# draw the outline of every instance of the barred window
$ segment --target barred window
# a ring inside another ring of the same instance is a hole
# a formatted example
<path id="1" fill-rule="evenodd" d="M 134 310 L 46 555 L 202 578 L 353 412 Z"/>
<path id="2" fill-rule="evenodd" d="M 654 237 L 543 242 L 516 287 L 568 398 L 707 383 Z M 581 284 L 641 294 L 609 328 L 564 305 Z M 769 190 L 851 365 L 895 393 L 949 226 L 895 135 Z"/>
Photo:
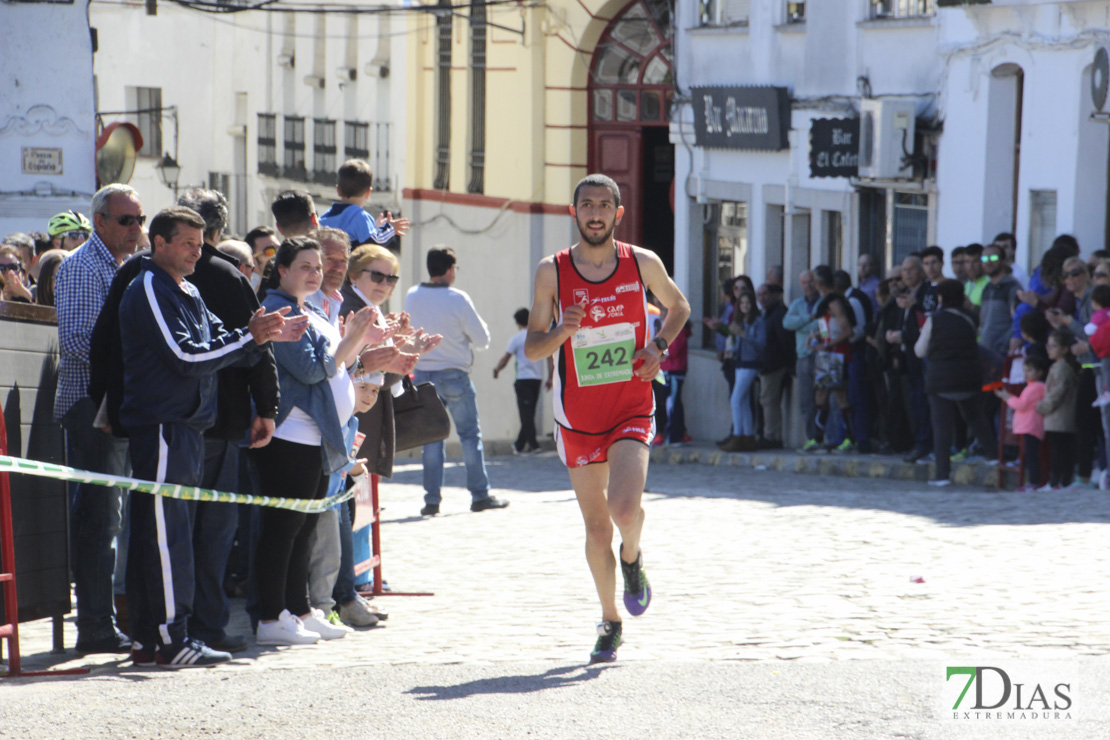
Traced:
<path id="1" fill-rule="evenodd" d="M 282 174 L 286 178 L 303 180 L 307 179 L 307 174 L 305 160 L 305 119 L 302 117 L 284 116 L 284 163 Z"/>
<path id="2" fill-rule="evenodd" d="M 138 112 L 138 127 L 143 139 L 143 145 L 137 154 L 142 157 L 154 157 L 158 158 L 162 156 L 162 97 L 160 88 L 148 88 L 138 87 L 136 91 L 136 101 Z"/>
<path id="3" fill-rule="evenodd" d="M 468 193 L 484 193 L 485 123 L 486 85 L 486 6 L 484 0 L 472 0 L 470 17 L 471 29 L 471 131 L 470 154 L 470 176 L 467 188 Z"/>
<path id="4" fill-rule="evenodd" d="M 275 177 L 280 174 L 277 159 L 276 132 L 276 114 L 258 113 L 258 131 L 257 135 L 258 155 L 258 173 Z"/>
<path id="5" fill-rule="evenodd" d="M 328 119 L 315 118 L 314 123 L 314 151 L 313 180 L 318 183 L 326 185 L 333 185 L 336 180 L 337 163 L 336 158 L 336 121 Z"/>
<path id="6" fill-rule="evenodd" d="M 449 187 L 450 133 L 450 76 L 452 25 L 452 13 L 450 0 L 439 0 L 436 20 L 437 30 L 436 115 L 437 122 L 435 148 L 435 171 L 433 186 L 437 189 L 444 190 Z"/>
<path id="7" fill-rule="evenodd" d="M 369 161 L 370 154 L 369 147 L 369 123 L 348 120 L 344 122 L 344 155 L 345 159 L 355 158 Z"/>
<path id="8" fill-rule="evenodd" d="M 935 0 L 871 0 L 871 19 L 889 19 L 930 16 L 935 14 Z"/>

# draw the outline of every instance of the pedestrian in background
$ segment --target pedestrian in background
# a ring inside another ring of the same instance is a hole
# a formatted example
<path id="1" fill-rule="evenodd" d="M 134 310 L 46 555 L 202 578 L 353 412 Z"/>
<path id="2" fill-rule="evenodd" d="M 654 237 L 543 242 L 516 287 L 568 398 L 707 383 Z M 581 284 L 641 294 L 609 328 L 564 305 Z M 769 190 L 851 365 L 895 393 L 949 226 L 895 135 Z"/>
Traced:
<path id="1" fill-rule="evenodd" d="M 1037 412 L 1036 407 L 1045 397 L 1045 378 L 1049 370 L 1050 364 L 1048 358 L 1040 355 L 1026 356 L 1023 363 L 1025 386 L 1018 397 L 1003 389 L 996 390 L 995 395 L 1007 404 L 1014 412 L 1011 424 L 1014 435 L 1021 435 L 1026 484 L 1018 488 L 1018 492 L 1031 492 L 1041 487 L 1043 480 L 1040 458 L 1041 444 L 1045 433 L 1043 416 Z"/>
<path id="2" fill-rule="evenodd" d="M 1045 435 L 1050 447 L 1050 468 L 1049 483 L 1037 490 L 1047 492 L 1069 486 L 1072 482 L 1076 460 L 1075 437 L 1075 401 L 1078 383 L 1078 364 L 1070 349 L 1076 339 L 1068 329 L 1062 328 L 1053 331 L 1049 337 L 1047 351 L 1052 364 L 1048 374 L 1044 399 L 1036 405 L 1037 412 L 1044 417 Z"/>
<path id="3" fill-rule="evenodd" d="M 518 330 L 509 341 L 506 350 L 493 371 L 493 378 L 497 379 L 510 360 L 515 358 L 515 372 L 514 389 L 521 426 L 518 436 L 512 447 L 514 454 L 534 454 L 542 451 L 537 439 L 535 416 L 543 380 L 543 363 L 539 361 L 533 362 L 527 359 L 524 350 L 529 314 L 528 308 L 521 308 L 514 313 L 514 320 Z M 551 389 L 552 383 L 550 369 L 546 388 Z"/>

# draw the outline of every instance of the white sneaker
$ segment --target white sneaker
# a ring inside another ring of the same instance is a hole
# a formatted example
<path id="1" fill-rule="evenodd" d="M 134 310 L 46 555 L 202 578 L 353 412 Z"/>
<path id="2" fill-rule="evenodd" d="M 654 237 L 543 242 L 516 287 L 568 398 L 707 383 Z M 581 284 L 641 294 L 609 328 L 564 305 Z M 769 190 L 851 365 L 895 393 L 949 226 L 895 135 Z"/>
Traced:
<path id="1" fill-rule="evenodd" d="M 376 625 L 380 620 L 379 616 L 373 611 L 366 600 L 356 594 L 355 600 L 345 605 L 339 606 L 339 615 L 342 620 L 349 625 L 355 627 L 368 627 Z"/>
<path id="2" fill-rule="evenodd" d="M 320 638 L 324 640 L 331 640 L 345 637 L 348 633 L 353 631 L 351 628 L 344 625 L 335 625 L 328 621 L 322 610 L 313 608 L 308 616 L 301 619 L 306 629 L 319 634 Z"/>
<path id="3" fill-rule="evenodd" d="M 934 479 L 928 481 L 928 485 L 936 487 L 945 487 L 951 485 L 951 481 L 948 479 Z"/>
<path id="4" fill-rule="evenodd" d="M 277 621 L 268 624 L 260 622 L 257 629 L 256 642 L 261 645 L 287 645 L 316 644 L 321 638 L 320 632 L 307 630 L 304 623 L 299 617 L 293 615 L 287 610 L 283 610 Z"/>

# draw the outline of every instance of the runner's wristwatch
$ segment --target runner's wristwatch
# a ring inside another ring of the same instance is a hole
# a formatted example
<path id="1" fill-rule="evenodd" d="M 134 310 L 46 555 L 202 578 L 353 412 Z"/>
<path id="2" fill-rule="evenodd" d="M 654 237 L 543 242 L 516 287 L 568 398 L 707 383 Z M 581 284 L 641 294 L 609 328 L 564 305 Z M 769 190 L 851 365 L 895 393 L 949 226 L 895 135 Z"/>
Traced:
<path id="1" fill-rule="evenodd" d="M 668 350 L 669 344 L 662 336 L 657 336 L 651 339 L 651 343 L 655 345 L 660 351 L 660 359 L 667 358 L 669 355 Z"/>

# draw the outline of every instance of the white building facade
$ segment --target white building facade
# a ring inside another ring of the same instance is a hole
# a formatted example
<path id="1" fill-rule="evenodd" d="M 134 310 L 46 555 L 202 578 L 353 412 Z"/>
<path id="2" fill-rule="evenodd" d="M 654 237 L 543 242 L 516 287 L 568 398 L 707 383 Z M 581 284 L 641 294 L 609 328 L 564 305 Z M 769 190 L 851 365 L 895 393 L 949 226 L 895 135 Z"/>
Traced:
<path id="1" fill-rule="evenodd" d="M 676 279 L 691 299 L 695 317 L 719 312 L 718 286 L 724 278 L 745 273 L 760 285 L 769 267 L 783 265 L 788 300 L 798 296 L 797 273 L 821 262 L 854 273 L 859 254 L 870 253 L 884 269 L 925 246 L 938 244 L 948 251 L 959 245 L 990 242 L 1001 231 L 1017 235 L 1018 259 L 1030 272 L 1058 233 L 1074 233 L 1087 254 L 1106 245 L 1108 118 L 1092 98 L 1092 76 L 1105 104 L 1106 73 L 1096 70 L 1096 51 L 1110 41 L 1110 3 L 997 0 L 988 4 L 943 0 L 843 0 L 807 4 L 778 0 L 679 0 L 676 11 L 678 105 L 670 136 L 676 147 Z M 686 406 L 701 423 L 690 426 L 705 439 L 720 437 L 728 428 L 725 385 L 708 332 L 691 353 L 690 374 L 704 381 L 686 384 Z"/>
<path id="2" fill-rule="evenodd" d="M 181 166 L 176 193 L 197 185 L 218 189 L 229 198 L 230 230 L 241 235 L 259 225 L 273 225 L 269 207 L 276 193 L 288 188 L 311 192 L 322 214 L 335 198 L 335 175 L 338 165 L 351 156 L 368 160 L 374 170 L 375 182 L 371 208 L 398 211 L 403 172 L 405 75 L 403 45 L 393 39 L 399 23 L 386 12 L 339 12 L 313 14 L 282 11 L 280 7 L 215 14 L 163 2 L 151 16 L 147 3 L 92 3 L 89 22 L 98 30 L 99 48 L 95 57 L 97 108 L 104 123 L 123 119 L 139 127 L 145 142 L 130 184 L 140 192 L 146 212 L 152 213 L 175 202 L 175 190 L 164 184 L 157 168 L 167 154 Z"/>
<path id="3" fill-rule="evenodd" d="M 45 232 L 49 218 L 68 209 L 86 210 L 95 187 L 95 147 L 97 135 L 93 94 L 93 44 L 83 4 L 15 3 L 0 5 L 0 170 L 0 236 L 15 232 Z M 42 43 L 47 32 L 51 43 Z"/>

